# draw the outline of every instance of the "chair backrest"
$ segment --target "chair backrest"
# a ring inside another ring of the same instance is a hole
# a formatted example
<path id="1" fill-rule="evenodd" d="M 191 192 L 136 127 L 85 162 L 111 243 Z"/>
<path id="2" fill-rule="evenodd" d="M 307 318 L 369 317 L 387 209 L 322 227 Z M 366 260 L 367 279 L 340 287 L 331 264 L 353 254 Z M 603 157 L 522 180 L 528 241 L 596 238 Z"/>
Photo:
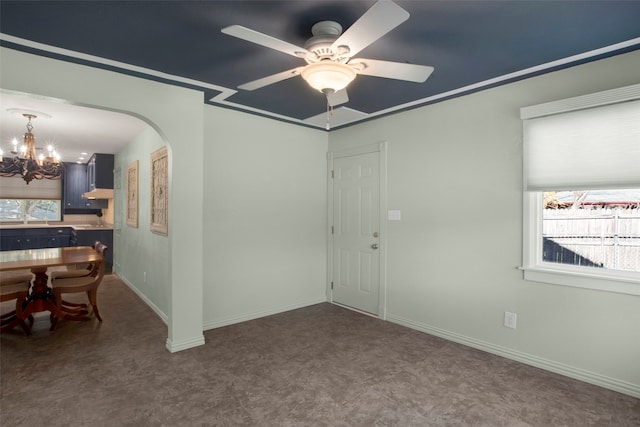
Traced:
<path id="1" fill-rule="evenodd" d="M 107 251 L 108 251 L 108 246 L 104 244 L 99 241 L 95 241 L 93 246 L 94 250 L 95 250 L 101 255 L 104 257 L 105 256 Z"/>
<path id="2" fill-rule="evenodd" d="M 89 276 L 98 277 L 102 277 L 104 274 L 105 265 L 104 260 L 105 255 L 108 250 L 108 246 L 104 244 L 99 241 L 95 241 L 93 245 L 94 250 L 100 254 L 103 258 L 102 262 L 93 262 L 91 266 Z"/>

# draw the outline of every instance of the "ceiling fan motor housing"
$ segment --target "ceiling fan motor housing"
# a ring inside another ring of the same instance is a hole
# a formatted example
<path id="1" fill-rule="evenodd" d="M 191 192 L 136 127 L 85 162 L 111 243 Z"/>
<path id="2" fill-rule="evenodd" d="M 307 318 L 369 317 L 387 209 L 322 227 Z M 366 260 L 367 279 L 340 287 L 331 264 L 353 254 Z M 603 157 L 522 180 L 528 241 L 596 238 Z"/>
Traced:
<path id="1" fill-rule="evenodd" d="M 342 26 L 338 23 L 334 21 L 322 21 L 315 24 L 311 30 L 313 35 L 304 45 L 305 49 L 314 55 L 308 55 L 305 59 L 309 64 L 324 60 L 329 60 L 346 63 L 349 58 L 345 54 L 349 52 L 346 47 L 339 52 L 335 52 L 332 48 L 333 44 L 342 33 Z"/>

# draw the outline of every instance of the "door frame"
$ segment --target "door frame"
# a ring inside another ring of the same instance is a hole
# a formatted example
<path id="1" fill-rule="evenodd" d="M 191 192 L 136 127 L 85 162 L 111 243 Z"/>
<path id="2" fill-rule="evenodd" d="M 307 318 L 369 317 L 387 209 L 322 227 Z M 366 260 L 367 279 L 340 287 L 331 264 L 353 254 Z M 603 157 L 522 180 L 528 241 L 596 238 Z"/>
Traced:
<path id="1" fill-rule="evenodd" d="M 379 202 L 379 240 L 380 244 L 379 253 L 380 258 L 379 267 L 379 300 L 377 317 L 386 320 L 387 312 L 386 308 L 387 284 L 386 268 L 387 264 L 387 218 L 384 214 L 387 210 L 387 141 L 341 150 L 327 152 L 327 177 L 328 201 L 327 220 L 328 224 L 327 231 L 327 274 L 326 293 L 328 302 L 369 315 L 373 315 L 350 307 L 346 307 L 334 302 L 331 286 L 333 275 L 333 254 L 334 250 L 332 233 L 334 206 L 333 199 L 334 193 L 332 173 L 334 169 L 334 159 L 373 153 L 378 153 L 379 161 L 379 189 L 380 193 Z"/>

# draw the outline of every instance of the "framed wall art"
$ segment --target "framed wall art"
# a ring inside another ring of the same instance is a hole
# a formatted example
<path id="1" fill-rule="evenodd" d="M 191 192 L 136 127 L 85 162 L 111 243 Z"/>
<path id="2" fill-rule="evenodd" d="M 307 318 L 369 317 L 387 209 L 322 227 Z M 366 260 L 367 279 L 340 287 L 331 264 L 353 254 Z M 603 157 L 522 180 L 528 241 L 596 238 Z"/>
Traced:
<path id="1" fill-rule="evenodd" d="M 168 235 L 168 175 L 169 171 L 168 164 L 168 151 L 166 146 L 151 153 L 151 209 L 150 228 L 152 232 L 165 235 Z"/>
<path id="2" fill-rule="evenodd" d="M 126 209 L 126 224 L 131 227 L 138 228 L 138 160 L 135 160 L 127 165 L 126 184 L 126 192 L 127 196 Z"/>

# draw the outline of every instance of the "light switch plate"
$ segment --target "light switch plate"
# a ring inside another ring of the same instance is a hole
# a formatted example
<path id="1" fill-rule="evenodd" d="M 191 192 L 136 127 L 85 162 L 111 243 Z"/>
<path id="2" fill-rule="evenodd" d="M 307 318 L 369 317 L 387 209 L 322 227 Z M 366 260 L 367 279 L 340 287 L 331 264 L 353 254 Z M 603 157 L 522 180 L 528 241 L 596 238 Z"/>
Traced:
<path id="1" fill-rule="evenodd" d="M 401 211 L 399 210 L 389 210 L 388 213 L 388 220 L 391 221 L 400 221 L 401 219 Z"/>

